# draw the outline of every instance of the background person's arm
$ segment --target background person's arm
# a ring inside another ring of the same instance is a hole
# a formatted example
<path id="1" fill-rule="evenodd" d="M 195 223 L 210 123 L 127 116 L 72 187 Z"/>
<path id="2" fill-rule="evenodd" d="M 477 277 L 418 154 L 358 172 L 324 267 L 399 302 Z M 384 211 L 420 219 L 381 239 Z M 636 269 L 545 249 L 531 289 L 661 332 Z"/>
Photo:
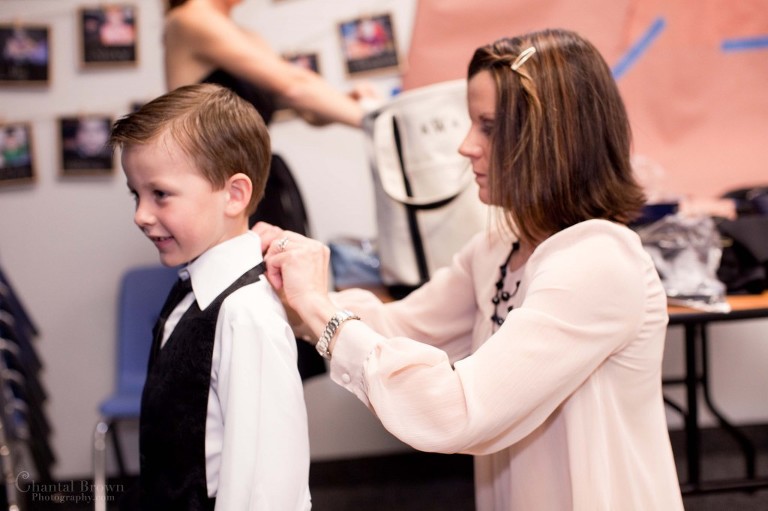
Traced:
<path id="1" fill-rule="evenodd" d="M 206 16 L 200 16 L 198 11 L 185 10 L 168 17 L 165 34 L 167 85 L 169 89 L 201 80 L 206 73 L 202 70 L 220 68 L 276 94 L 284 105 L 296 111 L 301 117 L 315 125 L 339 123 L 354 127 L 360 127 L 363 114 L 360 104 L 351 96 L 337 90 L 318 74 L 290 63 L 273 50 L 265 40 L 256 34 L 240 28 L 229 18 L 214 11 L 206 12 Z M 190 67 L 190 59 L 197 65 Z M 198 68 L 193 73 L 192 67 Z"/>

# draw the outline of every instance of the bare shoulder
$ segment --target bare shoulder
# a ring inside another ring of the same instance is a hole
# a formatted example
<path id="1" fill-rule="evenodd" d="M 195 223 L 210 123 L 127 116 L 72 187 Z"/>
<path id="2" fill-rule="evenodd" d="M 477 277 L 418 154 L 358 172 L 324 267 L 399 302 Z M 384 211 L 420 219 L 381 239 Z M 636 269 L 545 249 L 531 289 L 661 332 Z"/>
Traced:
<path id="1" fill-rule="evenodd" d="M 212 33 L 204 20 L 221 15 L 216 12 L 209 14 L 210 9 L 204 6 L 200 8 L 196 2 L 189 2 L 168 12 L 165 17 L 163 37 L 165 52 L 165 65 L 166 85 L 170 90 L 179 86 L 199 82 L 204 76 L 210 72 L 212 66 L 206 52 L 217 43 L 211 38 L 216 36 Z"/>
<path id="2" fill-rule="evenodd" d="M 191 2 L 169 11 L 165 16 L 164 29 L 166 40 L 193 42 L 202 38 L 209 38 L 217 33 L 221 33 L 222 29 L 226 30 L 231 29 L 233 22 L 223 14 L 202 4 Z"/>

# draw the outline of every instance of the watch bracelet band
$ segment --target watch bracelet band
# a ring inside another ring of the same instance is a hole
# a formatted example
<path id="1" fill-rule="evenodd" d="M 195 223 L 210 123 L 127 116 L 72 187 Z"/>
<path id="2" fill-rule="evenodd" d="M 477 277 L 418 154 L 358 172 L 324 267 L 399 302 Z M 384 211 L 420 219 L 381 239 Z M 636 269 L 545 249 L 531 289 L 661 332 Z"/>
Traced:
<path id="1" fill-rule="evenodd" d="M 326 325 L 326 326 L 316 345 L 316 349 L 321 356 L 326 359 L 330 359 L 331 355 L 329 348 L 330 342 L 339 328 L 345 321 L 354 319 L 359 320 L 359 316 L 352 312 L 347 310 L 341 310 L 333 315 Z"/>

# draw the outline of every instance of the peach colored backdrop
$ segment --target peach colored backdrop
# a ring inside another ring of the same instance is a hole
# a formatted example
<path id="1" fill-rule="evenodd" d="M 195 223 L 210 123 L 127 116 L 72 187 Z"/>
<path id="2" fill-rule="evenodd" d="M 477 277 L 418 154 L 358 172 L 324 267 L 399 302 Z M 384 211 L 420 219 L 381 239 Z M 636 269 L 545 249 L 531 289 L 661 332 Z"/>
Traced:
<path id="1" fill-rule="evenodd" d="M 628 108 L 633 130 L 635 155 L 642 156 L 659 165 L 663 171 L 659 188 L 668 193 L 691 197 L 716 197 L 731 188 L 768 183 L 768 0 L 679 0 L 672 2 L 657 0 L 492 0 L 419 0 L 403 86 L 404 90 L 464 76 L 474 48 L 498 38 L 548 27 L 571 28 L 596 44 L 612 68 Z"/>

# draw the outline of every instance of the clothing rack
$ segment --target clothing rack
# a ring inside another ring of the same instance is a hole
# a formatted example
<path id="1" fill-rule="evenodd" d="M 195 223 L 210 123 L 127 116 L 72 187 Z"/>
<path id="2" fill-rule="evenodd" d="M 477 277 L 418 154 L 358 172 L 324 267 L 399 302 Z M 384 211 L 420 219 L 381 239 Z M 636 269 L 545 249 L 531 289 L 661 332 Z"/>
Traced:
<path id="1" fill-rule="evenodd" d="M 4 484 L 0 486 L 2 497 L 0 504 L 4 509 L 24 509 L 24 485 L 33 482 L 43 484 L 51 482 L 51 469 L 56 458 L 49 442 L 51 429 L 43 407 L 48 396 L 38 376 L 43 366 L 32 343 L 39 333 L 37 328 L 19 299 L 5 273 L 0 267 L 0 466 Z"/>

